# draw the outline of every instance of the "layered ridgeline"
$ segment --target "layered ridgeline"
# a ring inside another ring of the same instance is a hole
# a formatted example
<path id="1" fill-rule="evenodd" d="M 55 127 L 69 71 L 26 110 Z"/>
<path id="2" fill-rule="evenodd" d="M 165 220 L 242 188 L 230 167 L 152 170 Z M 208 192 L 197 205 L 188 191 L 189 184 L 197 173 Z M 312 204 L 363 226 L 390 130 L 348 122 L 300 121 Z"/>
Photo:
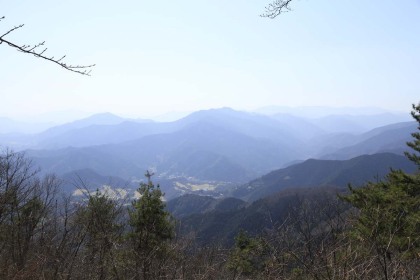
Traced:
<path id="1" fill-rule="evenodd" d="M 216 245 L 220 244 L 230 246 L 234 243 L 234 239 L 242 230 L 252 235 L 257 235 L 274 230 L 281 226 L 286 221 L 290 223 L 289 219 L 297 213 L 293 212 L 304 207 L 304 203 L 308 200 L 320 205 L 329 203 L 334 201 L 337 202 L 337 193 L 342 192 L 343 189 L 321 187 L 317 188 L 301 188 L 296 190 L 290 189 L 271 194 L 271 195 L 250 203 L 244 201 L 236 198 L 227 198 L 217 199 L 193 195 L 186 195 L 167 202 L 167 209 L 172 212 L 179 221 L 178 231 L 182 235 L 194 234 L 194 240 L 197 244 L 204 245 Z"/>
<path id="2" fill-rule="evenodd" d="M 253 201 L 285 189 L 290 189 L 314 187 L 318 187 L 322 186 L 327 187 L 345 188 L 350 184 L 357 187 L 370 182 L 375 182 L 383 179 L 385 175 L 389 173 L 391 169 L 400 169 L 410 174 L 416 171 L 416 166 L 404 156 L 388 153 L 382 153 L 378 154 L 358 156 L 349 160 L 321 160 L 311 159 L 307 160 L 302 163 L 290 166 L 286 168 L 273 171 L 246 184 L 233 188 L 230 195 L 249 201 Z"/>
<path id="3" fill-rule="evenodd" d="M 416 165 L 403 156 L 389 153 L 361 156 L 348 160 L 316 160 L 312 159 L 283 169 L 279 169 L 243 185 L 233 188 L 226 193 L 224 197 L 217 199 L 207 196 L 185 195 L 169 201 L 166 208 L 181 220 L 181 233 L 195 232 L 197 240 L 204 242 L 224 242 L 231 244 L 235 235 L 242 229 L 255 235 L 266 229 L 274 228 L 283 222 L 290 209 L 299 207 L 305 197 L 311 200 L 324 198 L 335 199 L 337 193 L 345 192 L 349 184 L 358 187 L 370 182 L 377 182 L 384 179 L 391 169 L 400 170 L 409 173 L 414 173 L 417 169 Z"/>
<path id="4" fill-rule="evenodd" d="M 324 132 L 313 124 L 300 121 L 311 133 L 306 134 L 272 118 L 224 109 L 224 117 L 220 118 L 218 110 L 198 113 L 178 122 L 163 124 L 174 130 L 163 133 L 152 133 L 129 141 L 56 149 L 33 149 L 27 152 L 36 162 L 59 174 L 61 178 L 33 175 L 30 160 L 7 150 L 2 159 L 5 199 L 6 211 L 3 237 L 5 252 L 3 260 L 6 275 L 21 275 L 21 271 L 35 275 L 33 268 L 41 275 L 88 275 L 83 271 L 91 271 L 91 275 L 140 275 L 138 268 L 142 269 L 144 278 L 157 279 L 164 275 L 175 275 L 168 267 L 174 268 L 185 276 L 185 271 L 200 271 L 198 277 L 204 267 L 210 267 L 206 279 L 220 272 L 216 277 L 256 279 L 278 278 L 280 273 L 290 278 L 323 275 L 344 271 L 345 275 L 359 274 L 370 278 L 396 270 L 401 275 L 418 275 L 418 189 L 419 183 L 418 170 L 419 158 L 417 153 L 407 155 L 411 162 L 401 155 L 402 149 L 393 146 L 393 140 L 412 130 L 413 123 L 400 123 L 357 134 Z M 284 157 L 290 157 L 286 167 L 278 168 L 246 183 L 224 184 L 219 181 L 234 175 L 243 179 L 249 171 L 257 173 L 285 161 Z M 348 157 L 352 154 L 339 155 L 346 146 L 350 148 L 365 147 L 364 154 L 344 160 L 320 159 L 301 160 L 315 151 L 327 158 Z M 137 190 L 139 168 L 149 169 L 152 161 L 154 170 L 145 172 L 146 178 Z M 74 196 L 56 196 L 59 185 Z M 419 133 L 413 133 L 416 140 L 408 145 L 418 151 Z M 175 198 L 164 203 L 162 190 Z M 323 154 L 316 148 L 327 148 L 326 143 L 335 145 Z M 153 177 L 162 187 L 156 187 L 150 179 L 155 171 L 159 176 Z M 352 188 L 345 194 L 347 183 L 362 188 Z M 376 153 L 390 147 L 394 153 Z M 204 179 L 187 177 L 193 173 Z M 232 122 L 238 116 L 244 123 Z M 391 267 L 383 272 L 384 262 Z M 393 171 L 383 178 L 392 168 L 404 171 Z M 16 248 L 25 255 L 15 255 Z M 295 117 L 288 117 L 288 125 Z M 89 257 L 95 262 L 84 262 Z M 368 145 L 375 140 L 377 145 Z M 252 134 L 258 130 L 258 137 Z"/>
<path id="5" fill-rule="evenodd" d="M 171 197 L 190 192 L 205 193 L 218 196 L 226 188 L 232 185 L 240 185 L 269 172 L 309 158 L 336 159 L 348 159 L 365 154 L 388 152 L 400 154 L 405 150 L 404 143 L 410 139 L 410 133 L 416 129 L 414 122 L 391 123 L 405 119 L 400 115 L 385 114 L 381 112 L 375 115 L 363 116 L 341 115 L 337 114 L 320 117 L 316 115 L 312 118 L 286 112 L 276 112 L 270 115 L 236 111 L 228 108 L 222 108 L 195 112 L 182 119 L 171 122 L 155 122 L 148 120 L 122 118 L 111 114 L 101 114 L 63 125 L 51 128 L 41 133 L 29 135 L 1 134 L 0 145 L 23 149 L 45 173 L 55 173 L 61 175 L 87 169 L 105 177 L 114 176 L 130 182 L 138 182 L 146 169 L 154 170 L 158 179 Z M 368 130 L 378 125 L 386 125 L 379 128 Z"/>

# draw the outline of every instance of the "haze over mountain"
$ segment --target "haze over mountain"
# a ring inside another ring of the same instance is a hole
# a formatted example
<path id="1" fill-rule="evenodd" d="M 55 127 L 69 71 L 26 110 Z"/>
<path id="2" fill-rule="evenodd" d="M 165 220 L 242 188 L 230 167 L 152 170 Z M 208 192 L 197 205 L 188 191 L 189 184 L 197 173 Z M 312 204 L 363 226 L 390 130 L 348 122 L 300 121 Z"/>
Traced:
<path id="1" fill-rule="evenodd" d="M 336 138 L 335 142 L 339 144 L 338 138 L 341 138 L 341 143 L 347 143 L 344 145 L 332 147 L 325 147 L 318 155 L 318 157 L 326 159 L 349 159 L 356 156 L 366 154 L 371 154 L 389 152 L 397 154 L 403 154 L 408 148 L 406 143 L 412 139 L 411 133 L 416 132 L 416 126 L 415 122 L 403 122 L 380 127 L 359 135 L 336 135 L 328 141 L 332 141 Z"/>
<path id="2" fill-rule="evenodd" d="M 389 110 L 377 107 L 339 107 L 317 106 L 300 106 L 296 107 L 284 106 L 274 106 L 267 106 L 258 108 L 255 112 L 267 115 L 273 115 L 281 113 L 285 114 L 289 114 L 300 117 L 314 119 L 326 117 L 332 115 L 362 116 L 377 115 L 390 113 L 390 114 L 410 117 L 406 112 Z"/>
<path id="3" fill-rule="evenodd" d="M 45 138 L 55 136 L 73 130 L 91 126 L 92 125 L 112 125 L 121 123 L 127 120 L 125 119 L 110 113 L 99 113 L 101 114 L 96 114 L 86 118 L 78 120 L 58 126 L 49 129 L 42 134 Z"/>
<path id="4" fill-rule="evenodd" d="M 333 115 L 319 119 L 312 119 L 304 118 L 291 114 L 278 114 L 269 117 L 253 113 L 247 113 L 224 108 L 226 109 L 209 110 L 196 112 L 174 122 L 154 123 L 150 120 L 122 118 L 109 113 L 96 114 L 90 117 L 48 129 L 44 132 L 26 137 L 9 135 L 0 135 L 0 144 L 12 146 L 18 149 L 27 148 L 62 148 L 70 146 L 77 147 L 120 142 L 135 139 L 145 135 L 176 131 L 189 123 L 204 120 L 234 129 L 239 132 L 258 137 L 274 137 L 280 138 L 286 133 L 305 140 L 328 133 L 337 132 L 354 133 L 364 131 L 368 128 L 399 122 L 406 117 L 390 114 L 371 115 L 367 116 Z"/>
<path id="5" fill-rule="evenodd" d="M 370 181 L 375 182 L 382 179 L 392 169 L 400 169 L 408 173 L 412 173 L 416 171 L 416 165 L 403 156 L 390 153 L 381 153 L 379 154 L 359 156 L 348 160 L 324 160 L 310 159 L 298 164 L 290 166 L 286 168 L 273 171 L 244 185 L 232 189 L 231 195 L 246 200 L 252 201 L 289 188 L 319 187 L 322 186 L 344 188 L 350 184 L 354 186 L 360 186 Z"/>
<path id="6" fill-rule="evenodd" d="M 13 120 L 9 118 L 1 117 L 0 115 L 0 134 L 29 134 L 42 132 L 44 130 L 54 125 L 54 124 L 50 122 L 40 123 L 33 123 Z"/>
<path id="7" fill-rule="evenodd" d="M 0 135 L 0 143 L 6 146 L 10 146 L 18 150 L 32 148 L 41 148 L 54 149 L 72 146 L 85 146 L 102 144 L 107 143 L 119 142 L 139 137 L 138 135 L 131 136 L 130 132 L 134 131 L 136 124 L 151 123 L 151 120 L 135 119 L 130 119 L 124 118 L 108 113 L 102 113 L 93 115 L 87 118 L 78 120 L 49 128 L 39 133 L 30 135 Z M 114 140 L 120 138 L 124 140 Z"/>
<path id="8" fill-rule="evenodd" d="M 125 178 L 135 176 L 141 170 L 145 170 L 150 167 L 156 167 L 160 173 L 176 174 L 195 177 L 207 180 L 234 181 L 246 181 L 261 173 L 280 166 L 284 163 L 293 159 L 293 154 L 300 153 L 296 145 L 286 143 L 282 145 L 264 138 L 255 138 L 205 122 L 198 122 L 187 126 L 183 129 L 172 133 L 158 134 L 145 136 L 137 140 L 115 144 L 81 148 L 69 148 L 57 150 L 32 150 L 27 153 L 37 161 L 45 171 L 62 173 L 63 168 L 68 172 L 74 169 L 93 168 L 103 174 L 109 174 Z"/>
<path id="9" fill-rule="evenodd" d="M 129 181 L 142 179 L 143 170 L 150 169 L 155 170 L 161 180 L 167 182 L 164 189 L 171 197 L 183 194 L 192 186 L 210 183 L 212 189 L 236 183 L 245 183 L 276 169 L 311 158 L 338 159 L 348 159 L 365 154 L 374 154 L 380 152 L 390 152 L 400 154 L 405 150 L 405 143 L 416 128 L 413 122 L 398 123 L 402 116 L 384 113 L 367 115 L 332 115 L 321 118 L 307 118 L 288 113 L 279 113 L 271 115 L 237 111 L 229 108 L 221 108 L 194 112 L 183 118 L 172 122 L 154 122 L 150 120 L 123 118 L 109 113 L 97 114 L 90 117 L 54 127 L 33 135 L 0 135 L 0 145 L 22 149 L 28 149 L 27 153 L 45 173 L 53 172 L 61 175 L 79 170 L 89 170 L 103 176 L 115 176 Z M 355 133 L 373 125 L 397 122 L 362 133 Z M 177 182 L 186 187 L 178 188 Z M 221 192 L 215 191 L 211 195 L 216 195 Z"/>

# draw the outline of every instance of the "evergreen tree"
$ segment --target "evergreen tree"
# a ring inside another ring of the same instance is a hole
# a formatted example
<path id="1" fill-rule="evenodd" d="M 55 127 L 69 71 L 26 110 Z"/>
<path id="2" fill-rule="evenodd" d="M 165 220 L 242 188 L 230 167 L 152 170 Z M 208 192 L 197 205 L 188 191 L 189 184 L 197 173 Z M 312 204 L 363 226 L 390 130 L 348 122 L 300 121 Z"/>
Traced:
<path id="1" fill-rule="evenodd" d="M 251 237 L 245 232 L 242 229 L 235 238 L 235 247 L 231 253 L 229 259 L 227 263 L 227 268 L 233 272 L 233 279 L 242 276 L 254 276 L 264 271 L 264 267 L 267 256 L 266 255 L 267 247 L 266 249 L 264 243 L 261 238 L 255 238 Z"/>
<path id="2" fill-rule="evenodd" d="M 370 183 L 361 188 L 355 189 L 350 187 L 350 195 L 344 198 L 348 202 L 358 209 L 359 213 L 352 232 L 352 235 L 369 249 L 377 255 L 376 259 L 380 265 L 384 279 L 390 279 L 397 271 L 401 272 L 403 267 L 409 265 L 418 266 L 418 259 L 420 255 L 420 162 L 419 154 L 420 148 L 420 133 L 418 132 L 412 134 L 414 138 L 414 142 L 409 142 L 408 146 L 415 150 L 413 153 L 406 153 L 409 159 L 418 165 L 418 171 L 414 174 L 407 174 L 399 170 L 392 170 L 388 175 L 384 181 L 376 183 Z M 413 105 L 412 115 L 419 124 L 418 128 L 420 132 L 420 104 L 416 106 Z"/>
<path id="3" fill-rule="evenodd" d="M 148 179 L 148 183 L 141 183 L 138 192 L 141 197 L 132 203 L 132 209 L 130 212 L 129 222 L 131 229 L 129 236 L 135 256 L 136 262 L 136 278 L 140 280 L 140 275 L 145 279 L 155 278 L 151 276 L 151 268 L 153 264 L 159 265 L 164 259 L 168 243 L 174 236 L 174 226 L 169 213 L 165 209 L 165 205 L 162 199 L 164 195 L 157 184 L 156 188 L 150 179 L 152 175 L 148 170 L 145 175 Z"/>
<path id="4" fill-rule="evenodd" d="M 419 169 L 420 169 L 420 155 L 419 157 L 420 149 L 420 101 L 417 105 L 412 104 L 413 110 L 411 113 L 412 117 L 418 122 L 418 131 L 413 133 L 412 134 L 413 139 L 414 138 L 412 142 L 408 142 L 407 145 L 414 150 L 414 153 L 412 153 L 406 152 L 405 155 L 412 161 L 417 164 Z"/>
<path id="5" fill-rule="evenodd" d="M 121 222 L 120 214 L 121 210 L 117 202 L 111 198 L 105 193 L 101 193 L 97 190 L 95 194 L 89 194 L 88 200 L 86 205 L 80 208 L 77 214 L 77 222 L 82 226 L 85 243 L 85 252 L 87 257 L 83 264 L 86 268 L 88 279 L 108 279 L 112 274 L 112 278 L 119 278 L 117 268 L 115 257 L 115 249 L 119 243 L 122 232 L 123 226 Z"/>

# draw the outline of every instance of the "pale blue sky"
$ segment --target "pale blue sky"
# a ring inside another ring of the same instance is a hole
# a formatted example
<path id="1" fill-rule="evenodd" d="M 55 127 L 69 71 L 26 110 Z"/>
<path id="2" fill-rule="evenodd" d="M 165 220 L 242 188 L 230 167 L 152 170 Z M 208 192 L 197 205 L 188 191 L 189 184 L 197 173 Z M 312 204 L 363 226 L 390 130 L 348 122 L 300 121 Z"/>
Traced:
<path id="1" fill-rule="evenodd" d="M 296 0 L 292 11 L 273 20 L 259 17 L 270 0 L 147 1 L 137 0 L 104 1 L 87 0 L 58 1 L 0 0 L 0 16 L 7 16 L 0 24 L 0 34 L 23 22 L 26 26 L 7 37 L 21 44 L 31 44 L 45 40 L 50 54 L 58 57 L 66 53 L 68 62 L 75 64 L 97 63 L 90 78 L 64 70 L 53 64 L 18 52 L 4 45 L 0 45 L 0 116 L 20 118 L 52 111 L 71 110 L 95 113 L 107 111 L 126 116 L 146 117 L 172 111 L 188 111 L 227 106 L 243 110 L 249 110 L 268 105 L 295 106 L 373 106 L 396 110 L 409 111 L 411 103 L 420 101 L 420 0 L 376 0 L 362 1 L 340 0 Z"/>

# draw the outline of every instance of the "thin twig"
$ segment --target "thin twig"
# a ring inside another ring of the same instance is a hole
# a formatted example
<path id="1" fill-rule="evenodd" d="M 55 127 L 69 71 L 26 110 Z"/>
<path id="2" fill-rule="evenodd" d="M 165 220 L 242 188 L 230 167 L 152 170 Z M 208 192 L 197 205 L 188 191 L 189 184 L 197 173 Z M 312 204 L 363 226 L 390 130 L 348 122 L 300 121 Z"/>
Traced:
<path id="1" fill-rule="evenodd" d="M 54 63 L 62 67 L 67 70 L 84 75 L 90 76 L 91 68 L 95 66 L 95 64 L 87 65 L 73 65 L 63 62 L 63 59 L 67 56 L 65 55 L 59 59 L 55 59 L 54 56 L 50 57 L 46 56 L 45 53 L 47 51 L 47 47 L 41 51 L 37 51 L 37 49 L 45 44 L 45 41 L 44 41 L 33 46 L 28 45 L 24 45 L 20 46 L 8 40 L 4 39 L 4 37 L 17 30 L 23 27 L 25 24 L 21 24 L 12 28 L 5 33 L 0 36 L 0 45 L 4 43 L 16 49 L 21 52 L 34 55 L 35 56 L 46 60 Z M 0 21 L 6 17 L 0 17 Z"/>
<path id="2" fill-rule="evenodd" d="M 293 0 L 276 0 L 265 7 L 266 11 L 260 16 L 265 17 L 267 17 L 271 19 L 273 19 L 275 18 L 282 13 L 286 12 L 291 11 L 290 4 Z"/>

